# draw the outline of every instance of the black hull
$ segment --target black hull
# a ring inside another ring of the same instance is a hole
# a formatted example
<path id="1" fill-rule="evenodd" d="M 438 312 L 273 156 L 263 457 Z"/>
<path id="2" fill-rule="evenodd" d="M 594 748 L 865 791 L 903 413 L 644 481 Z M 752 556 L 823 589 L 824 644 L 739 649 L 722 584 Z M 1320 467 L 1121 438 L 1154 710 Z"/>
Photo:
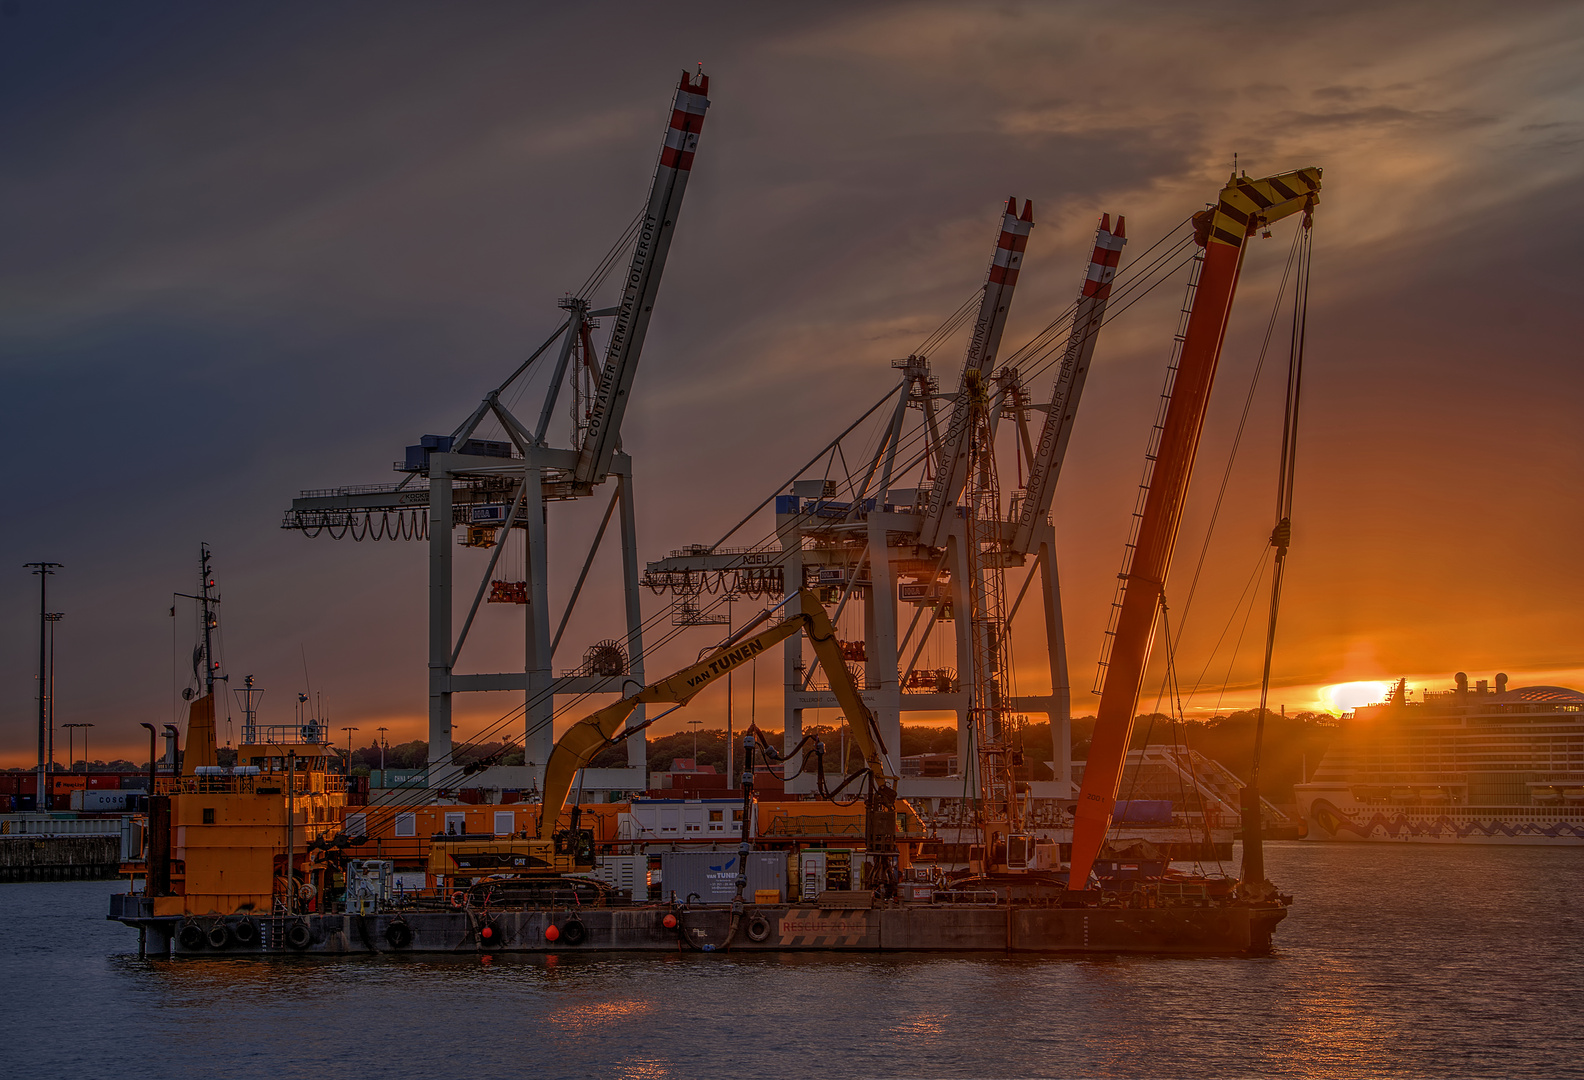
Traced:
<path id="1" fill-rule="evenodd" d="M 1273 931 L 1287 911 L 1276 905 L 1206 907 L 1112 908 L 1007 907 L 932 905 L 850 910 L 794 906 L 748 907 L 732 930 L 733 914 L 728 908 L 696 908 L 680 912 L 667 907 L 498 911 L 494 912 L 444 911 L 259 918 L 257 941 L 244 946 L 232 940 L 219 949 L 209 944 L 208 932 L 217 923 L 239 920 L 142 918 L 134 911 L 112 912 L 111 917 L 149 931 L 149 951 L 187 956 L 313 953 L 339 955 L 394 953 L 426 954 L 722 951 L 1094 953 L 1123 954 L 1261 955 L 1270 952 Z M 205 940 L 191 947 L 198 934 L 180 932 L 189 923 L 197 923 Z M 547 940 L 546 930 L 556 926 L 557 941 Z M 666 927 L 666 916 L 674 915 L 678 925 Z"/>

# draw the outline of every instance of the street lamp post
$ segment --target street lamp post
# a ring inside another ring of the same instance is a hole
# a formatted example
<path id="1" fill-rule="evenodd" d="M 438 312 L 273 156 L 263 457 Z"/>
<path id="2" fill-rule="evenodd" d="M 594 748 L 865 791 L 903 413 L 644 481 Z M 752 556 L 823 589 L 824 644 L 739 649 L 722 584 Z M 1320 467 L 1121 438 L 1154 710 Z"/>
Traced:
<path id="1" fill-rule="evenodd" d="M 698 751 L 698 737 L 699 729 L 703 722 L 702 719 L 695 718 L 688 721 L 689 725 L 694 727 L 694 743 L 693 772 L 699 772 Z"/>
<path id="2" fill-rule="evenodd" d="M 384 776 L 386 767 L 385 758 L 385 754 L 388 742 L 387 735 L 388 727 L 381 726 L 376 729 L 380 734 L 380 770 L 382 784 L 384 781 Z"/>
<path id="3" fill-rule="evenodd" d="M 43 561 L 23 564 L 40 578 L 40 621 L 38 689 L 39 710 L 37 808 L 40 812 L 49 810 L 47 771 L 48 716 L 47 681 L 48 649 L 48 634 L 47 578 L 53 575 L 56 569 L 63 568 L 63 564 Z"/>
<path id="4" fill-rule="evenodd" d="M 48 612 L 43 615 L 48 628 L 48 668 L 46 682 L 48 706 L 48 755 L 50 771 L 56 771 L 53 753 L 53 735 L 55 727 L 53 720 L 54 694 L 53 690 L 55 666 L 55 625 L 64 617 L 62 612 Z M 71 764 L 69 760 L 66 771 L 70 771 Z"/>
<path id="5" fill-rule="evenodd" d="M 348 754 L 346 766 L 346 775 L 350 776 L 352 767 L 351 763 L 352 751 L 352 733 L 360 729 L 354 726 L 350 726 L 341 728 L 347 735 Z"/>

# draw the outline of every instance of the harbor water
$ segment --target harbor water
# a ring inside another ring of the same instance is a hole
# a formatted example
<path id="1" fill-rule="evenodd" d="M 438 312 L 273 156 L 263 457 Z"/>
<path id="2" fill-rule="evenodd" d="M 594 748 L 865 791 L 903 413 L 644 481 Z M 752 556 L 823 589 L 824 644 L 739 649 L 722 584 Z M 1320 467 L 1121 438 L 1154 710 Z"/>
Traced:
<path id="1" fill-rule="evenodd" d="M 1270 878 L 1298 898 L 1269 958 L 1045 958 L 945 955 L 561 955 L 523 959 L 413 957 L 138 960 L 135 933 L 103 918 L 112 881 L 0 885 L 0 996 L 6 1076 L 257 1077 L 520 1075 L 539 1077 L 867 1077 L 1584 1076 L 1584 921 L 1584 849 L 1292 843 L 1268 846 Z"/>

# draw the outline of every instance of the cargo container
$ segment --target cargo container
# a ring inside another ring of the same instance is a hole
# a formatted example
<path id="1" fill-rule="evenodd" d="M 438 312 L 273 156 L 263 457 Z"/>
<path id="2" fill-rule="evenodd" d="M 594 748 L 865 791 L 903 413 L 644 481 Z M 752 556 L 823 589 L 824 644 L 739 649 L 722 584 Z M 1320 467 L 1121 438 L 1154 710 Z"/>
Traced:
<path id="1" fill-rule="evenodd" d="M 124 790 L 134 790 L 146 792 L 148 787 L 148 777 L 146 773 L 125 774 L 119 775 L 119 789 Z"/>
<path id="2" fill-rule="evenodd" d="M 666 897 L 674 896 L 680 902 L 721 903 L 732 901 L 736 894 L 736 879 L 742 854 L 736 851 L 672 851 L 661 854 L 661 889 Z M 750 852 L 747 856 L 747 886 L 744 891 L 745 898 L 752 898 L 762 890 L 774 890 L 784 899 L 786 887 L 786 856 L 780 852 Z"/>
<path id="3" fill-rule="evenodd" d="M 592 876 L 620 890 L 628 892 L 632 901 L 645 902 L 650 898 L 650 880 L 649 857 L 645 855 L 614 855 L 597 857 L 595 869 Z"/>
<path id="4" fill-rule="evenodd" d="M 1113 821 L 1120 824 L 1151 825 L 1173 825 L 1173 803 L 1169 800 L 1135 800 L 1117 800 Z"/>
<path id="5" fill-rule="evenodd" d="M 113 812 L 128 810 L 141 796 L 136 792 L 95 790 L 89 789 L 69 793 L 69 809 L 82 812 Z"/>
<path id="6" fill-rule="evenodd" d="M 119 790 L 121 786 L 121 774 L 113 773 L 87 774 L 87 788 L 91 790 Z"/>

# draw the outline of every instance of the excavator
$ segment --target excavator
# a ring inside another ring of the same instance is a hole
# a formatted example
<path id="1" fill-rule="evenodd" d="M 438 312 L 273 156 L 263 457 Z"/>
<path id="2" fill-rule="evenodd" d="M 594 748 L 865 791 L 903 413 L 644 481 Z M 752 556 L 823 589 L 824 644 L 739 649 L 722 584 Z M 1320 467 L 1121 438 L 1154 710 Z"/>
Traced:
<path id="1" fill-rule="evenodd" d="M 438 838 L 431 848 L 429 874 L 455 881 L 468 878 L 493 879 L 504 892 L 593 891 L 594 883 L 577 878 L 595 865 L 593 831 L 580 828 L 575 804 L 566 827 L 560 821 L 577 773 L 601 750 L 632 734 L 624 724 L 639 704 L 668 703 L 681 707 L 727 674 L 799 632 L 806 633 L 846 719 L 863 764 L 834 789 L 827 789 L 823 769 L 823 746 L 811 738 L 782 756 L 751 731 L 743 748 L 750 754 L 756 750 L 770 763 L 790 757 L 808 742 L 822 762 L 816 772 L 821 794 L 833 799 L 852 786 L 864 800 L 866 849 L 883 862 L 896 860 L 896 773 L 883 742 L 876 717 L 863 701 L 841 654 L 835 628 L 816 593 L 804 587 L 796 596 L 801 609 L 757 633 L 753 632 L 775 616 L 767 611 L 702 660 L 580 719 L 559 738 L 547 762 L 540 816 L 535 834 L 501 838 Z M 752 766 L 744 768 L 745 830 L 751 822 Z"/>

